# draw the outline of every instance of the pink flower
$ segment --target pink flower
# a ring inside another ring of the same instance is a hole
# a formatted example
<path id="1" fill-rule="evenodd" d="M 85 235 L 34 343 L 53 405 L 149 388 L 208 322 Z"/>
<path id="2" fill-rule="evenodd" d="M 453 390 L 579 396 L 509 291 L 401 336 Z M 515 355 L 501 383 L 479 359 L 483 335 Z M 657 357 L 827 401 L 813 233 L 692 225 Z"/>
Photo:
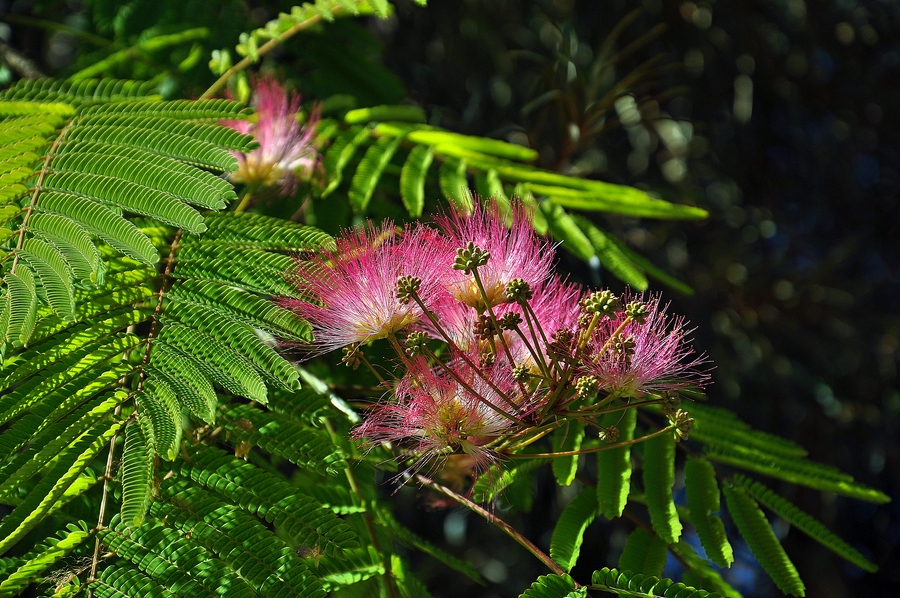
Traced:
<path id="1" fill-rule="evenodd" d="M 397 298 L 398 277 L 410 276 L 420 279 L 418 294 L 427 303 L 440 289 L 439 278 L 431 265 L 435 260 L 434 253 L 440 249 L 426 232 L 413 232 L 398 236 L 392 223 L 386 221 L 379 229 L 370 224 L 365 228 L 358 228 L 337 239 L 335 248 L 323 251 L 307 260 L 299 260 L 295 278 L 298 289 L 305 300 L 285 300 L 283 304 L 311 322 L 319 352 L 325 352 L 356 343 L 363 343 L 387 337 L 420 320 L 423 312 L 414 301 L 403 302 Z"/>
<path id="2" fill-rule="evenodd" d="M 488 210 L 478 204 L 470 217 L 456 213 L 437 218 L 436 222 L 447 237 L 451 248 L 455 251 L 472 243 L 478 248 L 489 253 L 489 260 L 477 269 L 484 286 L 488 302 L 492 306 L 501 304 L 505 301 L 504 292 L 506 284 L 514 278 L 521 278 L 535 288 L 543 283 L 552 274 L 554 252 L 547 242 L 540 239 L 534 231 L 525 208 L 520 205 L 513 210 L 511 227 L 507 228 L 504 218 L 496 207 Z M 452 263 L 452 256 L 448 265 L 445 284 L 452 295 L 465 304 L 480 310 L 486 307 L 472 274 L 448 268 Z"/>
<path id="3" fill-rule="evenodd" d="M 491 386 L 464 364 L 453 365 L 455 374 L 466 383 L 467 388 L 445 372 L 437 369 L 431 370 L 423 360 L 416 360 L 409 374 L 397 383 L 393 399 L 379 404 L 352 434 L 371 442 L 389 441 L 402 448 L 416 459 L 413 470 L 428 465 L 437 466 L 446 456 L 460 450 L 472 457 L 478 470 L 485 470 L 498 457 L 484 445 L 497 437 L 515 430 L 517 422 L 487 404 L 505 405 L 503 400 Z M 507 376 L 492 383 L 499 388 L 505 386 L 511 390 L 513 381 Z"/>
<path id="4" fill-rule="evenodd" d="M 684 338 L 691 330 L 686 330 L 684 318 L 667 316 L 666 307 L 660 308 L 658 295 L 645 300 L 640 296 L 636 300 L 643 301 L 646 307 L 646 314 L 642 322 L 630 321 L 612 338 L 613 333 L 620 328 L 626 317 L 625 312 L 619 312 L 613 318 L 605 317 L 598 324 L 589 342 L 588 350 L 583 362 L 584 373 L 596 376 L 601 388 L 626 396 L 649 391 L 658 392 L 702 384 L 708 380 L 708 374 L 696 369 L 707 361 L 702 357 L 692 357 L 693 351 Z M 623 303 L 633 302 L 635 298 L 623 298 Z"/>
<path id="5" fill-rule="evenodd" d="M 291 192 L 296 184 L 296 171 L 310 172 L 316 164 L 318 155 L 312 144 L 318 115 L 315 110 L 302 128 L 295 118 L 300 106 L 300 96 L 294 93 L 288 94 L 274 78 L 261 78 L 255 82 L 253 104 L 256 108 L 257 118 L 256 124 L 245 120 L 229 121 L 222 123 L 244 134 L 253 134 L 260 147 L 246 154 L 234 152 L 240 166 L 231 176 L 232 182 L 259 187 L 270 187 L 281 186 L 283 193 Z"/>

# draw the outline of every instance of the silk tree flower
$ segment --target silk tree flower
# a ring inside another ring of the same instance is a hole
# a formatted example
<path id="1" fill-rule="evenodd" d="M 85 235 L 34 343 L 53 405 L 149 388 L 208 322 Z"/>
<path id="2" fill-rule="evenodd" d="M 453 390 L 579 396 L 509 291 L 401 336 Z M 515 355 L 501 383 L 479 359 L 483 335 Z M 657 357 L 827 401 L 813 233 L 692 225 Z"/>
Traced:
<path id="1" fill-rule="evenodd" d="M 385 338 L 420 320 L 424 315 L 414 301 L 403 302 L 397 298 L 397 281 L 402 275 L 420 278 L 418 295 L 428 302 L 441 290 L 439 276 L 433 266 L 436 260 L 435 252 L 442 250 L 427 233 L 397 235 L 393 224 L 387 220 L 379 229 L 372 224 L 349 231 L 337 239 L 333 249 L 323 251 L 306 260 L 299 260 L 294 280 L 302 299 L 288 299 L 282 303 L 311 323 L 315 339 L 313 345 L 322 353 L 350 345 Z"/>
<path id="2" fill-rule="evenodd" d="M 404 454 L 415 459 L 412 469 L 416 471 L 426 466 L 437 468 L 448 455 L 461 451 L 471 457 L 477 471 L 483 471 L 499 457 L 484 445 L 497 437 L 515 430 L 518 422 L 487 405 L 479 396 L 496 405 L 504 405 L 503 400 L 490 386 L 465 365 L 454 367 L 454 372 L 465 382 L 465 386 L 443 371 L 429 368 L 424 360 L 415 360 L 409 373 L 397 383 L 392 399 L 380 402 L 353 433 L 354 437 L 363 439 L 368 443 L 389 442 L 404 449 Z M 511 386 L 511 377 L 505 376 L 506 380 L 497 380 L 500 385 Z"/>
<path id="3" fill-rule="evenodd" d="M 588 349 L 583 361 L 583 374 L 596 376 L 601 388 L 624 396 L 630 396 L 645 392 L 662 392 L 694 385 L 701 385 L 709 380 L 709 375 L 697 368 L 707 362 L 703 356 L 694 356 L 692 348 L 686 342 L 687 331 L 683 317 L 669 317 L 666 313 L 666 307 L 659 306 L 659 296 L 644 300 L 641 296 L 636 299 L 644 302 L 647 311 L 641 321 L 630 321 L 619 330 L 626 318 L 625 312 L 619 312 L 613 317 L 604 317 L 598 324 L 589 342 Z M 634 298 L 626 298 L 622 303 L 634 301 Z"/>
<path id="4" fill-rule="evenodd" d="M 296 118 L 301 99 L 298 94 L 287 92 L 274 78 L 262 78 L 255 81 L 253 101 L 257 116 L 256 123 L 245 120 L 228 121 L 223 124 L 242 133 L 253 135 L 260 146 L 249 153 L 233 152 L 238 161 L 239 169 L 230 175 L 232 182 L 245 184 L 252 187 L 281 187 L 281 191 L 286 194 L 293 191 L 296 185 L 298 170 L 308 174 L 315 166 L 318 156 L 313 144 L 318 114 L 314 111 L 305 125 L 301 127 Z"/>
<path id="5" fill-rule="evenodd" d="M 521 278 L 534 288 L 540 285 L 552 275 L 554 252 L 547 242 L 540 239 L 529 222 L 526 209 L 520 205 L 514 208 L 511 226 L 507 228 L 504 218 L 496 207 L 491 210 L 477 204 L 471 216 L 454 213 L 437 218 L 436 223 L 445 235 L 454 251 L 464 248 L 470 243 L 489 254 L 488 261 L 477 270 L 484 286 L 488 302 L 492 306 L 502 304 L 505 300 L 504 294 L 505 286 L 512 279 Z M 452 295 L 464 303 L 479 310 L 487 308 L 472 274 L 450 268 L 452 257 L 446 273 L 445 284 Z"/>

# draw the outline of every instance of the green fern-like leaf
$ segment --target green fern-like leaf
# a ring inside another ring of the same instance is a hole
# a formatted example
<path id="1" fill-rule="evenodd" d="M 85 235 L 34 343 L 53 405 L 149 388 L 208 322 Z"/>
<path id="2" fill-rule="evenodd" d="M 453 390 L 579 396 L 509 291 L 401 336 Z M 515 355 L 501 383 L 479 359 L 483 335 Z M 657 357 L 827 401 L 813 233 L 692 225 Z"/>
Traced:
<path id="1" fill-rule="evenodd" d="M 726 482 L 723 487 L 729 511 L 742 536 L 747 542 L 760 564 L 782 591 L 795 596 L 805 596 L 805 587 L 792 563 L 779 542 L 771 526 L 753 498 L 740 487 Z"/>
<path id="2" fill-rule="evenodd" d="M 630 571 L 647 576 L 661 576 L 667 555 L 667 543 L 657 536 L 641 528 L 636 528 L 629 535 L 619 560 L 618 568 L 623 571 Z"/>
<path id="3" fill-rule="evenodd" d="M 125 525 L 140 526 L 144 519 L 150 500 L 152 488 L 152 456 L 153 448 L 144 434 L 141 426 L 137 421 L 133 420 L 128 422 L 125 429 L 125 444 L 123 453 L 121 474 L 122 480 L 122 502 L 120 512 L 121 519 Z"/>
<path id="4" fill-rule="evenodd" d="M 583 598 L 586 594 L 586 588 L 580 588 L 576 589 L 574 581 L 567 575 L 563 576 L 559 575 L 546 575 L 540 577 L 524 592 L 520 596 L 520 598 Z"/>
<path id="5" fill-rule="evenodd" d="M 669 550 L 675 554 L 685 564 L 687 569 L 683 575 L 682 582 L 688 585 L 721 595 L 727 598 L 744 598 L 737 590 L 724 580 L 715 566 L 705 558 L 700 556 L 691 545 L 681 539 L 678 543 L 669 546 Z"/>
<path id="6" fill-rule="evenodd" d="M 624 510 L 628 497 L 632 472 L 631 453 L 631 446 L 624 446 L 618 448 L 601 451 L 597 453 L 597 495 L 598 503 L 601 513 L 609 519 L 620 517 Z M 619 440 L 625 442 L 633 439 L 636 424 L 637 414 L 637 409 L 628 409 L 621 414 L 613 412 L 605 415 L 601 421 L 601 425 L 605 427 L 616 425 L 619 431 Z"/>
<path id="7" fill-rule="evenodd" d="M 472 212 L 474 205 L 469 188 L 468 180 L 466 175 L 467 165 L 465 160 L 447 160 L 441 166 L 439 172 L 439 183 L 442 193 L 461 213 L 468 214 Z"/>
<path id="8" fill-rule="evenodd" d="M 878 567 L 859 552 L 829 530 L 820 522 L 794 505 L 785 498 L 779 495 L 761 483 L 738 474 L 733 477 L 752 497 L 782 518 L 843 558 L 864 570 L 870 572 L 876 572 Z"/>
<path id="9" fill-rule="evenodd" d="M 553 435 L 553 452 L 562 452 L 579 451 L 584 437 L 584 423 L 580 421 L 570 421 L 567 425 L 557 429 Z M 563 486 L 570 485 L 576 476 L 579 458 L 578 454 L 569 456 L 557 457 L 552 460 L 552 470 L 559 484 Z"/>
<path id="10" fill-rule="evenodd" d="M 267 412 L 248 405 L 233 405 L 226 410 L 221 423 L 235 442 L 258 446 L 303 468 L 334 475 L 346 467 L 345 454 L 333 444 L 329 435 L 325 431 L 307 427 L 277 413 Z"/>
<path id="11" fill-rule="evenodd" d="M 31 490 L 26 499 L 17 505 L 15 509 L 0 521 L 0 553 L 5 552 L 42 521 L 43 517 L 51 511 L 56 503 L 80 475 L 100 450 L 101 451 L 121 426 L 120 422 L 106 427 L 105 431 L 96 436 L 87 434 L 77 441 L 65 454 L 60 456 L 38 484 Z"/>
<path id="12" fill-rule="evenodd" d="M 561 242 L 561 247 L 584 261 L 589 261 L 596 256 L 593 246 L 590 240 L 567 212 L 560 206 L 547 201 L 540 204 L 540 209 L 547 222 L 549 231 L 552 236 Z"/>
<path id="13" fill-rule="evenodd" d="M 108 550 L 115 552 L 118 557 L 130 561 L 163 588 L 178 588 L 179 595 L 194 596 L 217 596 L 224 592 L 237 597 L 251 597 L 255 594 L 247 581 L 218 559 L 210 559 L 201 546 L 180 536 L 173 528 L 155 524 L 133 528 L 123 525 L 116 516 L 107 529 L 98 531 L 98 535 Z"/>
<path id="14" fill-rule="evenodd" d="M 598 505 L 595 491 L 591 488 L 584 488 L 566 507 L 560 516 L 552 535 L 550 553 L 551 558 L 567 571 L 571 571 L 575 565 L 579 556 L 584 532 L 598 514 Z"/>
<path id="15" fill-rule="evenodd" d="M 226 563 L 230 568 L 236 571 L 259 593 L 266 596 L 324 596 L 322 586 L 317 577 L 283 540 L 277 537 L 257 519 L 238 508 L 182 480 L 164 486 L 161 499 L 152 505 L 151 514 L 156 518 L 176 527 L 186 536 Z"/>
<path id="16" fill-rule="evenodd" d="M 182 411 L 175 394 L 169 387 L 162 384 L 156 385 L 151 382 L 152 391 L 136 393 L 134 398 L 137 410 L 141 417 L 140 422 L 145 427 L 149 427 L 149 431 L 144 435 L 153 439 L 152 447 L 155 453 L 170 461 L 176 457 L 181 438 L 182 422 Z"/>
<path id="17" fill-rule="evenodd" d="M 631 260 L 629 256 L 621 250 L 620 246 L 612 242 L 609 235 L 600 229 L 587 219 L 579 216 L 573 216 L 574 221 L 585 234 L 590 241 L 595 252 L 600 261 L 601 265 L 622 281 L 634 288 L 642 291 L 648 288 L 649 283 L 641 268 Z"/>
<path id="18" fill-rule="evenodd" d="M 399 147 L 402 139 L 382 138 L 368 148 L 354 174 L 348 195 L 352 209 L 358 213 L 365 212 L 379 179 Z"/>
<path id="19" fill-rule="evenodd" d="M 116 567 L 109 567 L 104 570 L 97 581 L 91 584 L 91 588 L 95 596 L 102 598 L 125 598 L 135 596 L 150 598 L 173 598 L 178 595 L 170 591 L 146 575 L 140 570 L 129 564 L 118 562 Z"/>
<path id="20" fill-rule="evenodd" d="M 249 512 L 260 516 L 295 539 L 297 543 L 320 548 L 327 555 L 339 556 L 344 550 L 356 546 L 356 536 L 345 523 L 336 517 L 333 513 L 295 491 L 290 485 L 275 476 L 214 449 L 210 448 L 197 449 L 190 461 L 181 462 L 179 471 L 184 475 L 223 495 Z"/>
<path id="21" fill-rule="evenodd" d="M 890 497 L 882 492 L 868 487 L 855 481 L 851 476 L 831 467 L 800 458 L 783 456 L 774 453 L 768 454 L 752 448 L 732 446 L 727 449 L 718 446 L 707 448 L 706 455 L 709 459 L 736 467 L 820 490 L 829 491 L 871 502 L 882 504 L 890 501 Z"/>
<path id="22" fill-rule="evenodd" d="M 425 198 L 425 183 L 428 170 L 433 160 L 434 153 L 432 148 L 425 146 L 416 146 L 410 153 L 403 165 L 400 178 L 400 186 L 401 198 L 410 216 L 418 219 L 422 214 Z"/>
<path id="23" fill-rule="evenodd" d="M 725 533 L 724 524 L 716 514 L 720 509 L 720 496 L 713 466 L 705 459 L 689 458 L 685 466 L 685 483 L 687 494 L 687 504 L 691 514 L 691 518 L 706 554 L 720 567 L 729 567 L 733 561 L 733 551 Z"/>
<path id="24" fill-rule="evenodd" d="M 673 492 L 676 442 L 671 434 L 663 434 L 643 442 L 643 479 L 645 490 L 645 497 L 653 528 L 666 543 L 671 544 L 677 542 L 683 529 L 674 505 Z"/>
<path id="25" fill-rule="evenodd" d="M 311 328 L 306 322 L 287 310 L 270 301 L 249 292 L 219 283 L 199 280 L 185 280 L 175 285 L 167 294 L 169 298 L 188 303 L 220 315 L 245 322 L 255 327 L 263 329 L 279 338 L 300 341 L 311 341 Z"/>
<path id="26" fill-rule="evenodd" d="M 632 573 L 631 571 L 620 571 L 616 569 L 604 568 L 593 573 L 591 586 L 614 594 L 638 598 L 723 598 L 719 593 L 712 593 L 679 583 L 674 582 L 669 579 Z"/>
<path id="27" fill-rule="evenodd" d="M 343 171 L 352 159 L 358 149 L 371 139 L 367 128 L 361 127 L 352 127 L 337 137 L 325 155 L 323 162 L 325 170 L 330 178 L 322 193 L 323 198 L 327 196 L 340 186 L 343 176 Z"/>
<path id="28" fill-rule="evenodd" d="M 0 583 L 0 595 L 12 595 L 24 589 L 46 570 L 64 558 L 73 550 L 90 537 L 90 533 L 85 525 L 80 526 L 70 523 L 65 529 L 60 531 L 57 538 L 49 538 L 26 555 L 19 566 L 7 575 Z"/>

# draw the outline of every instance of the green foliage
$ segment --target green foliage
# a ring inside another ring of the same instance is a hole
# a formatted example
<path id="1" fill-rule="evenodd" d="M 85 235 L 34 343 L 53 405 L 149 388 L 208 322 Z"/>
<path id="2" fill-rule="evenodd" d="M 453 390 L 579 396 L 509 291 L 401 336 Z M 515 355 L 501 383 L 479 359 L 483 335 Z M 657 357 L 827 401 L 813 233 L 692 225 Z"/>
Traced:
<path id="1" fill-rule="evenodd" d="M 598 504 L 603 515 L 609 519 L 621 517 L 628 500 L 632 472 L 631 449 L 628 445 L 606 450 L 597 453 L 597 494 Z M 607 428 L 615 424 L 619 431 L 619 441 L 626 442 L 633 439 L 636 424 L 637 410 L 627 410 L 621 414 L 614 412 L 605 415 L 600 424 Z"/>
<path id="2" fill-rule="evenodd" d="M 563 576 L 559 575 L 546 575 L 538 578 L 524 593 L 520 595 L 520 598 L 580 598 L 586 595 L 586 589 L 582 588 L 576 589 L 573 580 L 567 575 Z"/>
<path id="3" fill-rule="evenodd" d="M 647 576 L 661 576 L 667 555 L 667 544 L 658 536 L 641 528 L 636 528 L 629 535 L 619 559 L 618 568 L 623 571 L 629 571 Z"/>
<path id="4" fill-rule="evenodd" d="M 734 478 L 750 495 L 780 517 L 784 519 L 843 558 L 866 571 L 872 572 L 876 571 L 878 567 L 858 551 L 830 531 L 821 523 L 761 483 L 738 474 Z"/>
<path id="5" fill-rule="evenodd" d="M 560 516 L 553 533 L 551 541 L 550 557 L 567 571 L 571 571 L 578 559 L 585 531 L 598 514 L 598 508 L 596 494 L 591 488 L 584 488 L 566 507 Z"/>
<path id="6" fill-rule="evenodd" d="M 620 571 L 616 569 L 604 568 L 593 573 L 592 580 L 592 587 L 623 596 L 636 597 L 665 598 L 721 598 L 720 594 L 697 589 L 681 583 L 676 583 L 669 579 L 632 573 L 631 571 Z"/>
<path id="7" fill-rule="evenodd" d="M 805 596 L 805 588 L 793 564 L 783 549 L 769 523 L 753 498 L 740 487 L 726 483 L 723 487 L 730 514 L 736 525 L 764 569 L 783 592 L 796 596 Z"/>
<path id="8" fill-rule="evenodd" d="M 459 210 L 469 212 L 472 208 L 470 176 L 483 199 L 493 198 L 502 205 L 514 197 L 540 197 L 540 210 L 533 213 L 536 228 L 542 228 L 538 221 L 547 222 L 546 229 L 561 242 L 564 249 L 589 263 L 598 260 L 615 275 L 638 289 L 646 289 L 648 284 L 645 272 L 683 289 L 677 282 L 628 251 L 590 220 L 569 214 L 567 208 L 591 212 L 668 219 L 694 219 L 707 217 L 704 210 L 656 199 L 635 188 L 581 179 L 541 170 L 527 164 L 538 157 L 534 150 L 494 139 L 462 135 L 417 122 L 422 115 L 403 106 L 381 106 L 376 109 L 351 110 L 340 120 L 328 120 L 319 127 L 333 139 L 323 161 L 327 178 L 317 192 L 324 198 L 345 187 L 352 210 L 365 213 L 373 197 L 380 193 L 385 198 L 399 196 L 410 217 L 420 217 L 424 206 L 439 201 L 436 191 Z M 349 186 L 345 185 L 344 170 L 355 163 L 355 170 Z M 436 176 L 431 176 L 433 160 L 439 163 Z"/>
<path id="9" fill-rule="evenodd" d="M 671 434 L 662 434 L 643 443 L 643 480 L 647 505 L 654 530 L 668 544 L 676 543 L 681 534 L 682 527 L 674 505 L 673 488 L 675 480 L 675 440 Z"/>
<path id="10" fill-rule="evenodd" d="M 325 231 L 271 215 L 282 209 L 262 193 L 249 213 L 234 213 L 238 195 L 225 176 L 238 166 L 233 153 L 255 149 L 252 139 L 218 123 L 254 117 L 242 103 L 223 99 L 172 100 L 171 73 L 193 70 L 207 41 L 215 42 L 215 22 L 188 28 L 142 27 L 134 15 L 168 25 L 180 10 L 143 1 L 120 7 L 92 2 L 98 30 L 115 32 L 117 42 L 90 58 L 80 56 L 69 81 L 20 81 L 0 94 L 0 502 L 7 513 L 0 521 L 0 594 L 127 596 L 428 596 L 397 544 L 426 553 L 457 573 L 484 584 L 475 566 L 402 526 L 376 483 L 398 469 L 379 447 L 363 455 L 349 438 L 354 421 L 359 378 L 314 365 L 305 371 L 284 355 L 290 345 L 311 341 L 311 327 L 274 298 L 303 299 L 292 276 L 297 256 L 335 243 Z M 581 420 L 570 420 L 542 441 L 554 451 L 585 453 L 496 464 L 475 480 L 471 496 L 488 507 L 489 520 L 532 507 L 538 478 L 555 479 L 558 485 L 589 484 L 562 511 L 550 543 L 553 574 L 540 577 L 521 595 L 533 598 L 577 597 L 595 590 L 630 596 L 735 596 L 734 590 L 680 537 L 683 521 L 694 525 L 711 560 L 726 567 L 734 558 L 720 518 L 719 476 L 731 517 L 761 563 L 783 590 L 802 596 L 803 586 L 756 503 L 763 505 L 865 571 L 875 565 L 783 497 L 729 469 L 737 468 L 881 504 L 889 498 L 832 468 L 807 461 L 804 448 L 746 425 L 728 412 L 696 402 L 683 405 L 695 422 L 685 472 L 688 509 L 677 510 L 672 499 L 678 445 L 668 432 L 632 450 L 631 442 L 657 425 L 662 411 L 649 402 L 603 415 L 599 425 L 622 445 L 607 449 Z M 651 278 L 685 293 L 691 291 L 605 229 L 604 216 L 688 220 L 706 217 L 701 208 L 662 201 L 639 189 L 542 170 L 535 149 L 431 126 L 422 107 L 388 104 L 366 107 L 364 99 L 324 97 L 317 142 L 324 158 L 300 191 L 313 197 L 297 214 L 335 229 L 369 215 L 416 219 L 449 205 L 470 213 L 479 194 L 507 215 L 516 199 L 528 210 L 535 228 L 593 267 L 600 266 L 636 289 L 647 289 Z M 240 37 L 236 52 L 247 60 L 236 66 L 226 50 L 213 54 L 214 74 L 233 75 L 301 31 L 314 30 L 309 60 L 332 69 L 309 77 L 321 90 L 343 75 L 385 102 L 400 102 L 397 79 L 332 42 L 344 38 L 367 48 L 361 29 L 334 21 L 336 17 L 392 11 L 387 1 L 321 0 L 303 5 Z M 634 529 L 616 569 L 595 571 L 589 586 L 561 573 L 577 570 L 585 531 L 598 517 L 620 518 L 630 503 L 646 503 L 653 531 Z M 685 585 L 659 579 L 667 549 L 687 565 Z M 134 57 L 154 81 L 90 80 L 90 76 L 128 70 Z M 641 457 L 644 494 L 632 494 L 633 456 Z M 232 79 L 234 96 L 247 100 L 250 90 L 243 72 Z M 159 60 L 181 61 L 161 74 L 153 72 Z"/>
<path id="11" fill-rule="evenodd" d="M 690 510 L 691 518 L 706 554 L 720 567 L 729 567 L 733 561 L 733 551 L 728 541 L 722 520 L 715 514 L 720 511 L 720 496 L 713 466 L 706 459 L 688 458 L 685 467 L 685 485 L 687 489 L 687 505 Z"/>

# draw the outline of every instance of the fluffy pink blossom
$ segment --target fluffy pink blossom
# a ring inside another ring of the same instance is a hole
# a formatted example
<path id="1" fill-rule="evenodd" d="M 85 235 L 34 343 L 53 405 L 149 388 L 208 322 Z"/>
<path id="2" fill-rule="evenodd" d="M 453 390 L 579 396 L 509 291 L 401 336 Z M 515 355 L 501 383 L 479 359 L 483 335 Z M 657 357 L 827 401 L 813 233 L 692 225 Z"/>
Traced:
<path id="1" fill-rule="evenodd" d="M 423 360 L 416 360 L 411 371 L 398 383 L 391 400 L 379 404 L 353 433 L 355 437 L 372 442 L 387 441 L 405 449 L 406 453 L 416 457 L 415 470 L 428 464 L 435 465 L 447 455 L 460 450 L 472 457 L 478 470 L 484 470 L 497 456 L 484 445 L 499 436 L 513 431 L 517 425 L 516 421 L 492 408 L 487 402 L 497 405 L 505 405 L 503 400 L 491 386 L 464 365 L 453 366 L 455 372 L 476 395 L 444 371 L 430 369 Z M 507 376 L 494 382 L 494 386 L 512 388 L 512 379 Z"/>
<path id="2" fill-rule="evenodd" d="M 511 226 L 507 227 L 504 218 L 496 207 L 489 209 L 477 204 L 471 216 L 454 213 L 436 218 L 436 222 L 447 237 L 453 251 L 472 243 L 480 249 L 488 252 L 490 256 L 486 264 L 477 268 L 491 306 L 505 302 L 504 292 L 506 283 L 515 278 L 522 278 L 534 288 L 540 285 L 552 274 L 554 252 L 547 242 L 541 239 L 534 231 L 524 207 L 518 206 L 513 210 Z M 445 284 L 453 296 L 463 303 L 482 310 L 485 306 L 472 274 L 447 267 Z"/>
<path id="3" fill-rule="evenodd" d="M 709 375 L 697 368 L 707 361 L 702 357 L 694 356 L 692 348 L 686 343 L 686 335 L 691 331 L 686 329 L 683 317 L 669 317 L 666 313 L 666 307 L 659 307 L 659 296 L 644 300 L 641 296 L 636 299 L 645 303 L 647 311 L 643 322 L 630 321 L 614 338 L 610 338 L 626 318 L 624 312 L 620 312 L 613 318 L 606 317 L 598 324 L 590 341 L 583 362 L 584 373 L 597 377 L 601 388 L 626 396 L 649 391 L 658 392 L 702 384 L 708 380 Z M 624 304 L 636 298 L 623 298 Z"/>
<path id="4" fill-rule="evenodd" d="M 315 167 L 318 155 L 312 144 L 318 115 L 315 111 L 302 128 L 295 117 L 299 110 L 301 97 L 294 93 L 288 94 L 274 78 L 262 78 L 255 81 L 253 103 L 258 117 L 255 123 L 245 120 L 229 121 L 224 124 L 242 133 L 253 135 L 260 147 L 248 153 L 234 153 L 239 163 L 239 169 L 231 174 L 231 181 L 258 187 L 270 187 L 281 186 L 283 192 L 291 192 L 296 183 L 297 171 L 309 172 Z"/>
<path id="5" fill-rule="evenodd" d="M 426 230 L 397 235 L 392 222 L 385 222 L 379 229 L 371 225 L 349 231 L 337 240 L 333 249 L 323 251 L 309 259 L 299 260 L 295 280 L 303 300 L 285 300 L 284 305 L 309 321 L 313 328 L 316 345 L 322 353 L 355 343 L 364 343 L 389 336 L 424 317 L 421 310 L 414 301 L 402 302 L 397 297 L 398 277 L 411 276 L 421 279 L 418 294 L 424 301 L 430 301 L 441 289 L 438 275 L 431 265 L 435 260 L 434 253 L 440 249 Z"/>

